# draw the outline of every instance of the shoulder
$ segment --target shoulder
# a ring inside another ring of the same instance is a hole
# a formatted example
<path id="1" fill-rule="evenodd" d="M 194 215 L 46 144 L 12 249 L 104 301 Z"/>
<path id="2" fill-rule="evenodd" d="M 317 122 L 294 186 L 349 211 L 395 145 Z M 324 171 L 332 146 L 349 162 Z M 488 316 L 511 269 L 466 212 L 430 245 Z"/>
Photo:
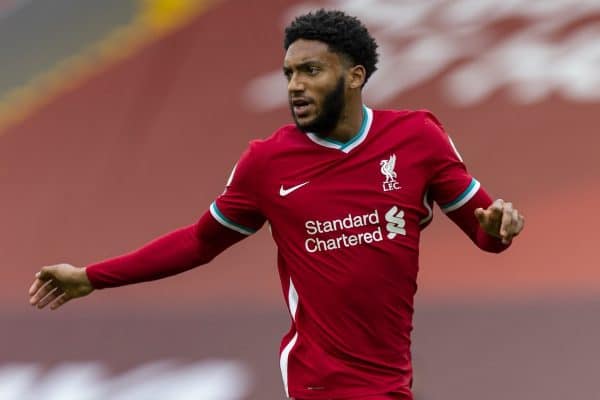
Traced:
<path id="1" fill-rule="evenodd" d="M 303 135 L 299 134 L 301 132 L 292 124 L 288 124 L 280 127 L 269 136 L 265 138 L 252 140 L 250 143 L 250 149 L 257 157 L 267 157 L 288 147 L 301 140 Z"/>
<path id="2" fill-rule="evenodd" d="M 259 138 L 251 140 L 241 157 L 238 164 L 242 164 L 247 168 L 262 168 L 275 154 L 280 153 L 286 148 L 290 148 L 293 143 L 298 141 L 301 136 L 297 133 L 299 132 L 295 125 L 284 125 L 276 130 L 269 136 L 265 138 Z"/>
<path id="3" fill-rule="evenodd" d="M 373 109 L 374 118 L 382 122 L 386 123 L 392 122 L 406 124 L 411 124 L 423 128 L 423 125 L 432 124 L 442 128 L 442 125 L 438 118 L 430 110 L 424 109 L 413 110 L 407 109 L 403 110 L 385 109 Z"/>
<path id="4" fill-rule="evenodd" d="M 441 137 L 445 136 L 444 127 L 438 118 L 430 111 L 426 109 L 412 110 L 373 110 L 374 122 L 374 127 L 384 130 L 391 129 L 396 132 L 401 132 L 403 137 L 409 136 L 414 136 L 414 140 L 423 140 L 427 141 L 432 139 L 432 137 Z"/>

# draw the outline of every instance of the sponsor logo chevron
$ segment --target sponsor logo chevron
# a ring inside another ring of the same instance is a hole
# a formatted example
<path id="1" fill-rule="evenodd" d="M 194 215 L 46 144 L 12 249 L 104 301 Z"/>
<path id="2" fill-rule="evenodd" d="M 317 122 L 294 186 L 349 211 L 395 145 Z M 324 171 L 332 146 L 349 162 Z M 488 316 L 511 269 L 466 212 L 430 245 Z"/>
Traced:
<path id="1" fill-rule="evenodd" d="M 404 217 L 404 211 L 397 208 L 399 207 L 394 206 L 387 212 L 385 216 L 387 222 L 386 228 L 388 231 L 387 237 L 391 240 L 395 238 L 398 234 L 406 236 L 405 224 L 406 224 Z"/>
<path id="2" fill-rule="evenodd" d="M 378 210 L 376 209 L 372 212 L 359 215 L 355 215 L 348 213 L 345 217 L 331 220 L 309 220 L 305 222 L 306 233 L 310 236 L 305 241 L 305 248 L 307 252 L 312 253 L 342 249 L 383 241 L 384 239 L 382 228 L 380 224 L 380 218 Z M 404 212 L 394 205 L 385 215 L 387 235 L 388 239 L 392 240 L 399 234 L 405 236 L 406 232 L 405 227 Z M 343 232 L 355 228 L 364 228 L 362 232 L 354 233 Z M 338 234 L 335 236 L 331 237 L 330 233 Z"/>
<path id="3" fill-rule="evenodd" d="M 407 0 L 401 1 L 379 0 L 324 0 L 319 1 L 305 1 L 288 9 L 282 17 L 282 24 L 286 24 L 296 15 L 318 8 L 341 9 L 359 17 L 367 26 L 378 41 L 381 55 L 379 69 L 370 80 L 366 88 L 366 101 L 373 105 L 384 104 L 413 89 L 440 80 L 439 89 L 450 103 L 463 106 L 471 106 L 482 103 L 495 93 L 503 89 L 516 104 L 528 104 L 542 101 L 557 93 L 566 99 L 581 102 L 600 102 L 600 59 L 600 26 L 596 23 L 600 12 L 600 0 Z M 248 105 L 260 112 L 287 106 L 284 82 L 280 69 L 261 75 L 248 85 Z"/>
<path id="4" fill-rule="evenodd" d="M 160 361 L 140 366 L 121 375 L 109 376 L 107 368 L 99 362 L 59 364 L 48 370 L 37 364 L 0 364 L 0 400 L 31 400 L 35 399 L 56 400 L 160 400 L 168 399 L 189 400 L 201 399 L 206 400 L 239 400 L 249 397 L 250 379 L 247 369 L 237 362 L 217 360 L 185 364 L 168 361 Z"/>

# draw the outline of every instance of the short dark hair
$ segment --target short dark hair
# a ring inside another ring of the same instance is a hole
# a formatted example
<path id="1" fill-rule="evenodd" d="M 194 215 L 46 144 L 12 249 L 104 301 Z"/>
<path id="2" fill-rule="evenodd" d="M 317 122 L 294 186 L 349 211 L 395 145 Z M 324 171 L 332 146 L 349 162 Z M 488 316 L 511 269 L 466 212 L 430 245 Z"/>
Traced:
<path id="1" fill-rule="evenodd" d="M 365 83 L 377 69 L 376 65 L 378 60 L 377 44 L 364 25 L 356 18 L 338 10 L 320 10 L 296 17 L 285 29 L 284 42 L 284 47 L 286 51 L 292 43 L 300 39 L 321 41 L 329 46 L 330 50 L 347 57 L 355 65 L 361 65 L 366 69 Z"/>

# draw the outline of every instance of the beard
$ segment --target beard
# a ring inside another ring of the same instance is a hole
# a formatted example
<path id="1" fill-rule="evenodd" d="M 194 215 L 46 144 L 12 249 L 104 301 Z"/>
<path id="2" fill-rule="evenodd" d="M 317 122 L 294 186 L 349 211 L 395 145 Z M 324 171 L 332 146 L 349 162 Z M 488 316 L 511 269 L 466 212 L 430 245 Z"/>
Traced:
<path id="1" fill-rule="evenodd" d="M 322 105 L 321 110 L 312 121 L 303 124 L 298 121 L 291 105 L 292 111 L 292 116 L 297 127 L 304 132 L 311 132 L 323 137 L 326 136 L 335 129 L 340 119 L 345 106 L 345 80 L 343 76 L 338 81 L 335 88 L 325 96 Z"/>

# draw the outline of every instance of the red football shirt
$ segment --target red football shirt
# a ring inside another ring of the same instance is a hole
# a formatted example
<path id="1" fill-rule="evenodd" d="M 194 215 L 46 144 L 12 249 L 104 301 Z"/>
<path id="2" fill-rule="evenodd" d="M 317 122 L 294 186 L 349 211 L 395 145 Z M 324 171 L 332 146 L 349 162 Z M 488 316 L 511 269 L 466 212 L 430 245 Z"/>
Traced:
<path id="1" fill-rule="evenodd" d="M 402 393 L 409 399 L 412 374 L 410 347 L 414 296 L 416 289 L 420 231 L 431 221 L 433 200 L 446 212 L 457 210 L 479 191 L 479 183 L 470 176 L 451 141 L 435 118 L 426 111 L 374 111 L 364 106 L 362 125 L 357 135 L 345 144 L 302 132 L 292 125 L 284 126 L 267 139 L 252 142 L 235 167 L 225 191 L 210 207 L 211 215 L 223 225 L 246 235 L 252 234 L 268 221 L 278 249 L 278 267 L 284 294 L 292 319 L 291 329 L 282 340 L 280 364 L 287 395 L 299 398 L 339 398 L 391 392 Z"/>

